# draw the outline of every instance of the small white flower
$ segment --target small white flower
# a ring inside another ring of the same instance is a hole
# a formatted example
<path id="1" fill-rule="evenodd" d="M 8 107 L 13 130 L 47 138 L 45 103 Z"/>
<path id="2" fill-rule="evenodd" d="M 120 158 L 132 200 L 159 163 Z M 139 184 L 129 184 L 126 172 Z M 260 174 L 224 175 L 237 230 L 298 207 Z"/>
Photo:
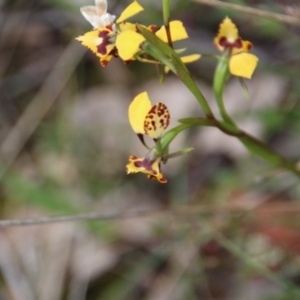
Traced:
<path id="1" fill-rule="evenodd" d="M 105 0 L 95 0 L 95 6 L 87 6 L 81 7 L 81 12 L 82 14 L 91 25 L 96 29 L 105 27 L 109 25 L 112 25 L 116 17 L 116 16 L 107 13 L 107 1 Z"/>

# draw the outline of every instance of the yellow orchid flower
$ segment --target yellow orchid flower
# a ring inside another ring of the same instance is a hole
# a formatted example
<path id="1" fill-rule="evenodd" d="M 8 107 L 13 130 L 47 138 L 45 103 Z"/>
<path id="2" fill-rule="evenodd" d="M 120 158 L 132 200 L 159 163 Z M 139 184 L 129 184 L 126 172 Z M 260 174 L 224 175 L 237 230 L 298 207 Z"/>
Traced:
<path id="1" fill-rule="evenodd" d="M 117 20 L 115 25 L 113 22 L 116 16 L 112 16 L 106 12 L 107 5 L 106 1 L 102 0 L 96 0 L 96 7 L 90 6 L 84 7 L 80 10 L 84 16 L 96 29 L 78 37 L 77 40 L 81 42 L 83 46 L 88 48 L 100 58 L 100 62 L 102 66 L 106 66 L 111 59 L 118 56 L 118 52 L 115 46 L 115 42 L 120 30 L 119 27 L 120 23 L 140 12 L 144 9 L 136 0 L 132 3 L 123 11 Z M 135 25 L 129 23 L 125 23 L 122 27 L 121 31 L 136 30 Z"/>
<path id="2" fill-rule="evenodd" d="M 145 146 L 143 135 L 146 134 L 157 143 L 161 137 L 164 131 L 168 127 L 170 120 L 170 114 L 166 105 L 162 103 L 158 103 L 152 106 L 147 92 L 143 92 L 136 96 L 130 105 L 128 112 L 130 125 L 135 133 L 137 134 Z M 156 179 L 163 183 L 167 182 L 166 178 L 163 175 L 160 170 L 160 164 L 163 156 L 157 152 L 156 146 L 147 153 L 146 157 L 140 158 L 133 156 L 129 156 L 129 162 L 126 167 L 127 174 L 141 172 L 147 174 L 148 179 Z"/>
<path id="3" fill-rule="evenodd" d="M 168 109 L 165 104 L 160 102 L 152 106 L 147 92 L 143 92 L 136 96 L 130 105 L 128 111 L 129 121 L 132 128 L 139 136 L 145 134 L 147 135 L 155 140 L 159 139 L 162 135 L 164 131 L 168 126 L 170 121 L 170 114 Z"/>
<path id="4" fill-rule="evenodd" d="M 229 69 L 231 74 L 238 76 L 244 77 L 250 79 L 257 65 L 258 61 L 258 57 L 254 55 L 247 52 L 253 48 L 252 42 L 242 40 L 239 36 L 237 27 L 227 16 L 220 25 L 218 33 L 214 40 L 214 44 L 220 51 L 224 51 L 229 49 L 230 53 Z"/>
<path id="5" fill-rule="evenodd" d="M 92 24 L 95 29 L 77 38 L 84 46 L 88 48 L 100 58 L 100 62 L 102 66 L 106 66 L 113 57 L 119 57 L 126 62 L 135 60 L 135 55 L 139 52 L 141 43 L 145 41 L 145 38 L 140 34 L 138 32 L 136 24 L 129 23 L 124 21 L 142 11 L 143 7 L 136 1 L 132 2 L 121 14 L 114 24 L 113 22 L 116 17 L 107 13 L 107 4 L 106 0 L 96 0 L 96 6 L 87 6 L 82 8 L 81 11 L 85 18 Z M 172 42 L 188 38 L 187 33 L 181 21 L 171 21 L 169 24 Z M 159 29 L 154 25 L 144 27 L 155 33 L 157 37 L 167 44 L 168 40 L 165 26 L 163 26 Z"/>
<path id="6" fill-rule="evenodd" d="M 145 41 L 144 37 L 136 31 L 130 30 L 123 31 L 117 36 L 116 43 L 116 48 L 117 46 L 119 56 L 125 61 L 127 60 L 131 60 L 140 49 L 141 43 Z M 181 40 L 188 38 L 187 33 L 181 21 L 176 20 L 170 22 L 169 25 L 171 34 L 171 38 L 173 42 Z M 150 30 L 154 31 L 156 36 L 166 43 L 168 42 L 165 25 L 158 30 L 153 30 L 153 26 Z M 149 27 L 148 28 L 150 31 Z"/>

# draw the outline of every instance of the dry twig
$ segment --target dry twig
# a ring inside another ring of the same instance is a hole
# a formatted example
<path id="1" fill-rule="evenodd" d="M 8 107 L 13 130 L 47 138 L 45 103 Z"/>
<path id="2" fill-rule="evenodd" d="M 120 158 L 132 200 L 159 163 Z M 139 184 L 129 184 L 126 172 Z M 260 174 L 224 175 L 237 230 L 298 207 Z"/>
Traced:
<path id="1" fill-rule="evenodd" d="M 206 5 L 223 8 L 232 10 L 260 17 L 267 18 L 277 21 L 289 24 L 300 26 L 300 20 L 299 18 L 283 14 L 275 13 L 262 10 L 240 5 L 228 3 L 222 1 L 216 0 L 192 0 L 200 4 Z"/>
<path id="2" fill-rule="evenodd" d="M 0 227 L 24 226 L 33 225 L 39 225 L 57 223 L 65 222 L 86 221 L 97 220 L 101 221 L 119 219 L 139 217 L 147 217 L 151 215 L 157 215 L 164 214 L 180 216 L 203 214 L 217 214 L 240 213 L 253 212 L 255 211 L 266 212 L 270 214 L 277 214 L 294 213 L 298 214 L 300 211 L 300 205 L 297 203 L 289 203 L 288 205 L 285 203 L 272 203 L 272 205 L 264 206 L 259 205 L 254 207 L 252 204 L 237 205 L 233 204 L 223 205 L 194 205 L 184 206 L 177 208 L 138 209 L 118 212 L 97 212 L 80 214 L 74 215 L 52 216 L 23 219 L 18 219 L 0 220 Z"/>

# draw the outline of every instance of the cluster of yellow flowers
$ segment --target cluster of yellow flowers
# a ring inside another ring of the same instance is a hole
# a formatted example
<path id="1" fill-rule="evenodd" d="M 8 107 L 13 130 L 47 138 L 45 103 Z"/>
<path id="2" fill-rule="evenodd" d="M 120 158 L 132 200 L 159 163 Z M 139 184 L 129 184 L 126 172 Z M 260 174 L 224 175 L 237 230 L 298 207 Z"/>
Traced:
<path id="1" fill-rule="evenodd" d="M 171 21 L 168 25 L 169 35 L 165 26 L 159 27 L 155 25 L 146 26 L 142 24 L 124 22 L 131 17 L 143 11 L 143 7 L 136 1 L 130 4 L 121 14 L 118 19 L 107 12 L 107 0 L 95 0 L 95 6 L 86 6 L 81 8 L 82 15 L 90 22 L 94 29 L 77 38 L 82 44 L 88 48 L 100 58 L 100 64 L 105 67 L 113 57 L 120 57 L 126 64 L 137 59 L 144 62 L 162 64 L 159 61 L 145 53 L 142 48 L 145 38 L 138 30 L 138 26 L 145 28 L 151 32 L 163 42 L 173 45 L 173 42 L 188 38 L 187 32 L 180 20 Z M 170 114 L 168 109 L 165 104 L 159 103 L 152 106 L 147 93 L 143 92 L 134 98 L 129 108 L 129 121 L 134 131 L 148 150 L 148 154 L 142 158 L 134 156 L 129 156 L 129 162 L 126 167 L 127 174 L 132 173 L 143 172 L 151 179 L 155 179 L 163 183 L 167 182 L 160 169 L 161 162 L 168 158 L 167 149 L 161 149 L 160 141 L 166 128 L 168 127 L 170 119 Z M 240 38 L 236 26 L 227 16 L 224 21 L 220 24 L 219 32 L 214 40 L 214 44 L 229 60 L 229 70 L 232 75 L 250 78 L 255 70 L 258 60 L 256 56 L 247 52 L 253 47 L 251 43 Z M 200 53 L 180 57 L 183 63 L 189 63 L 201 58 Z M 145 134 L 154 140 L 155 145 L 152 149 L 145 144 L 143 136 Z M 183 51 L 177 50 L 178 54 Z"/>
<path id="2" fill-rule="evenodd" d="M 138 31 L 137 24 L 124 21 L 144 10 L 142 6 L 136 1 L 132 3 L 123 11 L 118 19 L 114 21 L 116 17 L 107 13 L 107 2 L 104 0 L 96 0 L 96 6 L 86 6 L 80 9 L 85 18 L 94 26 L 95 29 L 77 38 L 81 43 L 95 53 L 100 59 L 101 66 L 106 66 L 113 57 L 119 57 L 126 63 L 136 60 L 136 55 L 146 62 L 150 61 L 145 58 L 145 54 L 141 52 L 140 45 L 146 40 Z M 181 21 L 173 21 L 169 24 L 173 42 L 188 38 L 187 33 Z M 159 28 L 155 25 L 146 26 L 139 24 L 152 32 L 164 42 L 168 42 L 165 26 Z M 187 56 L 182 58 L 186 62 L 190 62 L 194 61 L 200 57 L 199 55 L 195 56 Z"/>

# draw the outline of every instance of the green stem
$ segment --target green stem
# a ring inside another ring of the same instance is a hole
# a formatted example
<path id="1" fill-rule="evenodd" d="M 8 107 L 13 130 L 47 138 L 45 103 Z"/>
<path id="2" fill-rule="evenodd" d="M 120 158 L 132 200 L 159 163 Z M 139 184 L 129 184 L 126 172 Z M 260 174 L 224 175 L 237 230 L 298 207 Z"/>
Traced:
<path id="1" fill-rule="evenodd" d="M 229 115 L 226 110 L 223 100 L 223 92 L 225 84 L 227 79 L 229 66 L 228 67 L 229 62 L 228 55 L 226 52 L 225 55 L 219 58 L 219 62 L 218 64 L 214 75 L 213 86 L 218 106 L 222 117 L 224 121 L 233 125 L 235 125 L 235 123 Z"/>
<path id="2" fill-rule="evenodd" d="M 212 111 L 206 99 L 201 92 L 194 80 L 192 76 L 176 52 L 172 53 L 171 54 L 171 59 L 176 70 L 177 75 L 186 86 L 192 93 L 195 97 L 200 105 L 204 113 L 208 119 L 214 119 L 214 116 Z"/>
<path id="3" fill-rule="evenodd" d="M 209 120 L 201 118 L 187 118 L 179 120 L 183 125 L 196 126 L 211 126 L 217 128 L 228 135 L 237 137 L 246 147 L 249 151 L 262 158 L 271 164 L 288 170 L 292 172 L 300 178 L 300 171 L 295 164 L 291 163 L 278 153 L 270 148 L 265 144 L 256 138 L 235 126 L 224 121 L 219 121 L 215 119 L 211 119 Z"/>
<path id="4" fill-rule="evenodd" d="M 262 158 L 271 164 L 288 170 L 292 172 L 297 176 L 300 177 L 300 171 L 295 164 L 291 163 L 278 153 L 270 148 L 265 144 L 256 138 L 245 132 L 235 127 L 228 126 L 228 123 L 217 122 L 216 121 L 216 125 L 220 130 L 229 135 L 237 137 L 244 145 L 249 151 Z"/>
<path id="5" fill-rule="evenodd" d="M 170 18 L 170 0 L 163 0 L 163 17 L 164 23 L 166 26 L 169 22 Z"/>
<path id="6" fill-rule="evenodd" d="M 242 132 L 241 136 L 237 136 L 243 144 L 253 153 L 261 157 L 270 163 L 279 167 L 289 170 L 299 177 L 300 177 L 300 171 L 295 164 L 292 163 L 287 160 L 278 153 L 273 150 L 259 140 L 245 132 L 242 131 Z"/>
<path id="7" fill-rule="evenodd" d="M 168 41 L 169 46 L 173 49 L 173 44 L 171 36 L 170 25 L 169 27 L 170 15 L 170 0 L 163 0 L 163 16 L 166 33 Z"/>

